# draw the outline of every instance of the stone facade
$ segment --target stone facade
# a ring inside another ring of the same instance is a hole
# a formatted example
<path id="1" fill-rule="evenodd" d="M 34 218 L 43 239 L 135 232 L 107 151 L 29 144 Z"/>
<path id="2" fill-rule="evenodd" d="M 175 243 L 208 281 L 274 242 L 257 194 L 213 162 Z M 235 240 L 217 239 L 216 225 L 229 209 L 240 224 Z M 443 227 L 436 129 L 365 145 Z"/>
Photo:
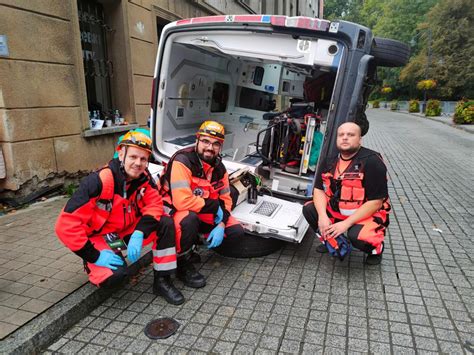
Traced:
<path id="1" fill-rule="evenodd" d="M 0 0 L 0 35 L 6 35 L 9 54 L 0 58 L 0 144 L 5 165 L 6 177 L 0 179 L 0 196 L 14 192 L 25 195 L 38 188 L 37 182 L 60 181 L 69 175 L 89 171 L 101 166 L 112 156 L 116 139 L 127 127 L 117 127 L 103 134 L 90 136 L 84 133 L 89 129 L 88 107 L 77 0 Z M 220 14 L 259 13 L 315 16 L 314 11 L 318 12 L 321 1 L 274 1 L 242 0 L 231 1 L 207 0 L 96 0 L 103 6 L 106 25 L 111 29 L 107 34 L 107 53 L 113 64 L 114 75 L 110 78 L 111 104 L 121 111 L 127 122 L 145 127 L 149 114 L 153 73 L 160 29 L 167 23 L 183 18 Z"/>

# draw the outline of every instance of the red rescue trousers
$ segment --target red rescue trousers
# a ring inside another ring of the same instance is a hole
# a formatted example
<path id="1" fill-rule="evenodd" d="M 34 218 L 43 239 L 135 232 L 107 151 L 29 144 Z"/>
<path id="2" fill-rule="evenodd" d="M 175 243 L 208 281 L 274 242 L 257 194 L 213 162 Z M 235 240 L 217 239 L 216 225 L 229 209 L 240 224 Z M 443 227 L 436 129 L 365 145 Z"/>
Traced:
<path id="1" fill-rule="evenodd" d="M 143 246 L 152 243 L 153 261 L 153 266 L 154 270 L 163 275 L 168 275 L 174 273 L 177 265 L 177 260 L 175 244 L 174 222 L 169 216 L 162 216 L 158 225 L 157 231 L 151 233 L 143 242 Z M 117 267 L 117 271 L 106 267 L 98 266 L 93 263 L 85 262 L 85 269 L 88 274 L 89 279 L 91 283 L 97 286 L 112 287 L 121 282 L 124 278 L 128 276 L 128 269 L 124 260 L 124 266 Z M 111 250 L 103 235 L 99 235 L 88 238 L 96 249 L 100 251 L 106 249 Z M 130 240 L 130 235 L 123 238 L 126 243 Z M 116 252 L 124 259 L 121 252 Z"/>
<path id="2" fill-rule="evenodd" d="M 388 227 L 389 221 L 387 213 L 376 212 L 375 214 L 358 222 L 348 229 L 347 236 L 354 247 L 364 252 L 376 255 L 383 253 L 383 243 L 385 235 L 386 227 Z M 308 222 L 312 229 L 316 232 L 318 231 L 318 214 L 315 208 L 313 201 L 308 201 L 303 208 L 303 215 Z M 332 223 L 334 223 L 344 220 L 340 218 L 336 218 L 332 215 L 331 211 L 327 209 L 326 212 Z"/>

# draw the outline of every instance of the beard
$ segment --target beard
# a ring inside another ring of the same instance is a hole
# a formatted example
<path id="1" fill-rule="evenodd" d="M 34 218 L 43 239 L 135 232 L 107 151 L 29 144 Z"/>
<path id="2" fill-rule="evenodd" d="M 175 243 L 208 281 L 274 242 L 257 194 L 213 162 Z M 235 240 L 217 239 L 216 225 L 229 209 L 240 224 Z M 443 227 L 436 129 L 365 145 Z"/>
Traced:
<path id="1" fill-rule="evenodd" d="M 202 153 L 198 153 L 199 158 L 205 162 L 213 166 L 217 158 L 217 154 L 216 154 L 212 151 L 203 151 Z M 211 152 L 212 154 L 212 155 L 210 154 L 206 156 L 205 153 L 207 152 Z"/>
<path id="2" fill-rule="evenodd" d="M 353 147 L 346 148 L 338 147 L 337 147 L 339 152 L 347 156 L 352 155 L 356 153 L 357 153 L 360 148 L 360 145 L 357 146 Z"/>

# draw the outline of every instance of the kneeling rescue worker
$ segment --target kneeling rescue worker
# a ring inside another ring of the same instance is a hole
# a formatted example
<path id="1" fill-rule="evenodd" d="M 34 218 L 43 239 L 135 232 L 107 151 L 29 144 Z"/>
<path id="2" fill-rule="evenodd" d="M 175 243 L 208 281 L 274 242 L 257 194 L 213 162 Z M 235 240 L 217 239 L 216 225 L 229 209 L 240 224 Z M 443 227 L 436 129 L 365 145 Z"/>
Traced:
<path id="1" fill-rule="evenodd" d="M 232 199 L 230 193 L 228 174 L 221 160 L 220 153 L 225 137 L 224 127 L 220 123 L 213 121 L 206 121 L 199 127 L 195 146 L 178 151 L 170 159 L 161 178 L 161 187 L 165 208 L 169 209 L 175 223 L 176 233 L 176 246 L 178 254 L 178 264 L 177 277 L 183 281 L 185 285 L 195 288 L 205 287 L 206 282 L 204 276 L 197 271 L 192 263 L 193 250 L 199 239 L 199 233 L 209 234 L 207 238 L 208 248 L 216 248 L 232 239 L 244 236 L 244 229 L 235 218 L 231 216 Z"/>
<path id="2" fill-rule="evenodd" d="M 320 233 L 320 239 L 323 244 L 317 247 L 317 252 L 324 253 L 328 251 L 326 243 L 346 234 L 353 246 L 358 249 L 367 253 L 366 263 L 371 265 L 380 264 L 382 257 L 384 236 L 389 223 L 388 214 L 391 208 L 389 203 L 387 183 L 387 169 L 379 153 L 361 146 L 361 129 L 356 123 L 348 122 L 338 126 L 336 144 L 340 154 L 327 158 L 321 162 L 315 181 L 313 200 L 305 204 L 303 208 L 303 213 L 306 219 L 315 232 Z"/>
<path id="3" fill-rule="evenodd" d="M 70 249 L 84 260 L 85 269 L 88 274 L 90 282 L 99 287 L 113 287 L 121 284 L 128 277 L 128 269 L 121 251 L 127 249 L 129 261 L 133 263 L 138 260 L 143 246 L 152 243 L 154 276 L 153 292 L 164 297 L 171 304 L 182 304 L 185 300 L 180 291 L 175 288 L 170 277 L 176 271 L 176 254 L 174 224 L 172 219 L 164 214 L 162 199 L 157 187 L 147 168 L 151 150 L 151 138 L 142 132 L 130 131 L 123 137 L 117 149 L 119 153 L 118 157 L 111 160 L 106 167 L 92 173 L 82 180 L 80 185 L 60 214 L 56 226 L 56 232 L 60 240 Z"/>

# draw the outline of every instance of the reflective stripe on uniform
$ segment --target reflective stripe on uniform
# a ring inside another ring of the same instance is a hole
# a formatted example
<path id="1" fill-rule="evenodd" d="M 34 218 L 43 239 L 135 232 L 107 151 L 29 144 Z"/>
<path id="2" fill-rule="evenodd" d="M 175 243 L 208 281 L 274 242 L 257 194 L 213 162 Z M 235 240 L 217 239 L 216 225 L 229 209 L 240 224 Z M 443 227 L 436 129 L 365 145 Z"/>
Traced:
<path id="1" fill-rule="evenodd" d="M 226 187 L 224 188 L 219 191 L 219 195 L 226 194 L 224 193 L 228 193 L 230 192 L 230 188 L 228 187 Z"/>
<path id="2" fill-rule="evenodd" d="M 154 270 L 159 271 L 166 271 L 176 269 L 177 265 L 177 260 L 176 251 L 175 247 L 172 247 L 164 249 L 158 250 L 153 250 L 153 256 Z"/>
<path id="3" fill-rule="evenodd" d="M 173 190 L 179 188 L 189 188 L 190 186 L 190 185 L 189 181 L 185 180 L 181 180 L 179 181 L 173 181 L 171 184 L 171 190 Z"/>
<path id="4" fill-rule="evenodd" d="M 340 207 L 340 213 L 345 216 L 349 216 L 355 213 L 357 209 L 341 209 Z"/>

